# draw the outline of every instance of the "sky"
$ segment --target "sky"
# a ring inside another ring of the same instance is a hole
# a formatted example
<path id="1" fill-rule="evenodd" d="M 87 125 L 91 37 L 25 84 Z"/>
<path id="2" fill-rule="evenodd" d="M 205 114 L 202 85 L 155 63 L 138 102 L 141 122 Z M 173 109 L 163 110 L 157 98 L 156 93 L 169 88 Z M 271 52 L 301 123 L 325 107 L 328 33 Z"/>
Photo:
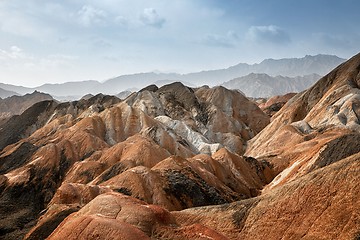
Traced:
<path id="1" fill-rule="evenodd" d="M 358 22 L 358 11 L 360 7 L 360 1 L 356 0 L 207 0 L 66 0 L 59 1 L 50 0 L 0 0 L 0 82 L 31 87 L 38 86 L 45 83 L 58 83 L 71 81 L 94 80 L 103 81 L 119 75 L 153 71 L 186 73 L 204 70 L 225 68 L 240 63 L 257 63 L 268 58 L 288 58 L 319 54 L 330 54 L 345 58 L 349 58 L 360 51 L 360 28 Z"/>

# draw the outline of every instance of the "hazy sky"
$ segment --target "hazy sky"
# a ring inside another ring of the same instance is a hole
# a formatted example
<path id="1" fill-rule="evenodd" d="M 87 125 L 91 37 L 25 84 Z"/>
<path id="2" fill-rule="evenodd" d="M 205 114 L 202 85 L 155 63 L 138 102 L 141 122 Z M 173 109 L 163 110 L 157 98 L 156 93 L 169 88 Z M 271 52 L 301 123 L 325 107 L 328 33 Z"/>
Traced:
<path id="1" fill-rule="evenodd" d="M 54 1 L 34 0 L 0 0 L 0 82 L 30 86 L 34 86 L 49 82 L 79 81 L 88 79 L 103 80 L 123 74 L 158 70 L 164 72 L 178 72 L 182 73 L 210 69 L 224 68 L 241 62 L 254 63 L 267 58 L 302 57 L 307 54 L 334 54 L 344 58 L 348 58 L 360 51 L 359 0 L 153 0 L 99 0 L 95 1 L 71 0 Z"/>

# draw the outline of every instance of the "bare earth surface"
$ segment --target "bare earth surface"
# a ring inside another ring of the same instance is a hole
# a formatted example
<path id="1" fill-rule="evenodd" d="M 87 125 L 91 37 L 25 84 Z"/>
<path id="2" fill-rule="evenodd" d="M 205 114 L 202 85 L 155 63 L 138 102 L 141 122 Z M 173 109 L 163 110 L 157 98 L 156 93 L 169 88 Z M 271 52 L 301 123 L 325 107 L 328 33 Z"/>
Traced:
<path id="1" fill-rule="evenodd" d="M 5 239 L 232 239 L 360 239 L 360 128 L 359 124 L 360 104 L 360 55 L 357 55 L 331 72 L 303 93 L 275 98 L 265 104 L 265 108 L 279 102 L 286 104 L 271 117 L 239 92 L 221 87 L 191 89 L 180 83 L 169 84 L 159 88 L 151 86 L 131 95 L 122 101 L 116 97 L 100 95 L 74 102 L 60 104 L 51 100 L 35 104 L 23 113 L 2 124 L 0 131 L 0 238 Z"/>

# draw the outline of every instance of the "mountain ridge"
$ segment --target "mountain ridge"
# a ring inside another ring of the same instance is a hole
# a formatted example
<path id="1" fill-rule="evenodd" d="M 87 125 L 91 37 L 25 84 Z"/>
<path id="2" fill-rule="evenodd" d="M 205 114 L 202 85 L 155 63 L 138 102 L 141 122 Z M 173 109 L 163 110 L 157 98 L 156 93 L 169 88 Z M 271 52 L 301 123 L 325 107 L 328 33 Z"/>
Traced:
<path id="1" fill-rule="evenodd" d="M 314 84 L 318 80 L 322 77 L 317 74 L 313 74 L 301 76 L 291 77 L 283 76 L 279 75 L 274 77 L 264 73 L 249 73 L 251 74 L 242 77 L 236 78 L 221 84 L 223 86 L 230 89 L 238 89 L 242 91 L 247 97 L 255 97 L 253 98 L 262 97 L 270 97 L 278 95 L 282 95 L 286 94 L 290 92 L 300 92 L 305 90 Z"/>
<path id="2" fill-rule="evenodd" d="M 267 107 L 277 103 L 286 104 L 270 118 L 252 101 L 236 90 L 229 90 L 222 86 L 191 88 L 178 82 L 160 87 L 150 85 L 122 100 L 113 96 L 98 95 L 67 103 L 48 101 L 37 103 L 22 114 L 5 123 L 0 130 L 0 237 L 7 239 L 74 239 L 267 239 L 358 239 L 360 226 L 360 95 L 360 53 L 333 70 L 308 89 L 295 95 L 280 96 L 269 100 Z"/>
<path id="3" fill-rule="evenodd" d="M 157 73 L 153 72 L 129 74 L 123 75 L 100 82 L 94 80 L 90 80 L 75 82 L 69 82 L 57 84 L 46 84 L 33 88 L 29 88 L 7 84 L 0 84 L 0 88 L 22 94 L 30 93 L 36 90 L 48 93 L 59 100 L 71 100 L 80 99 L 83 95 L 90 94 L 96 94 L 100 93 L 114 95 L 132 88 L 141 89 L 158 81 L 170 80 L 179 81 L 196 86 L 200 86 L 204 85 L 215 86 L 239 77 L 247 75 L 251 73 L 265 73 L 271 76 L 281 75 L 290 77 L 301 76 L 310 74 L 314 74 L 324 75 L 345 60 L 334 55 L 319 54 L 314 56 L 308 55 L 302 58 L 266 59 L 259 63 L 253 64 L 240 63 L 236 65 L 223 69 L 209 70 L 184 74 L 172 73 Z"/>
<path id="4" fill-rule="evenodd" d="M 20 94 L 14 91 L 4 90 L 6 89 L 0 88 L 0 98 L 2 99 L 13 96 L 17 95 L 21 95 Z"/>

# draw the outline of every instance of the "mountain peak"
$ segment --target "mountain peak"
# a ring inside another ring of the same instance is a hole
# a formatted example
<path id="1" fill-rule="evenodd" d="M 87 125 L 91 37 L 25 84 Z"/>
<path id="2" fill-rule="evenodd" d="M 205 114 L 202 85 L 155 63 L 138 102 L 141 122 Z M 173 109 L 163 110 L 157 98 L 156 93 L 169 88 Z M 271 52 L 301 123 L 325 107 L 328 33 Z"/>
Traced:
<path id="1" fill-rule="evenodd" d="M 169 73 L 157 73 L 153 72 L 130 74 L 117 77 L 101 82 L 90 80 L 78 82 L 68 82 L 60 84 L 47 84 L 34 88 L 26 88 L 14 86 L 6 84 L 0 84 L 1 88 L 21 94 L 32 92 L 35 90 L 48 93 L 58 99 L 79 99 L 83 96 L 90 93 L 94 95 L 98 93 L 109 94 L 115 95 L 130 88 L 136 90 L 141 89 L 152 84 L 155 84 L 160 87 L 171 82 L 179 82 L 186 83 L 187 86 L 196 87 L 204 85 L 214 86 L 219 85 L 227 81 L 247 75 L 251 73 L 258 74 L 266 74 L 270 76 L 279 76 L 294 77 L 315 74 L 323 76 L 345 60 L 333 55 L 320 54 L 316 55 L 307 55 L 301 58 L 266 59 L 260 63 L 252 64 L 240 63 L 234 66 L 224 69 L 203 71 L 185 74 Z"/>
<path id="2" fill-rule="evenodd" d="M 60 103 L 51 100 L 37 103 L 23 113 L 0 125 L 0 195 L 2 227 L 5 231 L 0 232 L 1 239 L 87 239 L 95 237 L 99 239 L 199 239 L 199 237 L 213 239 L 274 239 L 297 237 L 321 239 L 358 239 L 360 205 L 356 203 L 360 196 L 360 120 L 360 54 L 336 68 L 306 91 L 298 94 L 289 94 L 269 99 L 263 107 L 269 110 L 269 115 L 265 114 L 254 101 L 249 100 L 237 91 L 227 89 L 221 86 L 213 87 L 190 88 L 179 82 L 172 83 L 157 89 L 152 85 L 146 90 L 134 93 L 124 100 L 101 94 L 79 101 Z M 272 76 L 254 72 L 248 76 L 265 76 L 273 86 Z M 254 83 L 261 83 L 260 77 Z"/>
<path id="3" fill-rule="evenodd" d="M 285 77 L 280 75 L 274 76 L 274 77 L 264 73 L 250 73 L 248 75 L 230 80 L 231 81 L 224 82 L 222 85 L 230 89 L 238 89 L 243 92 L 246 96 L 258 98 L 259 97 L 270 97 L 278 95 L 283 95 L 290 92 L 300 92 L 312 86 L 315 82 L 322 77 L 316 74 L 311 74 L 300 77 L 301 76 L 293 77 Z"/>

